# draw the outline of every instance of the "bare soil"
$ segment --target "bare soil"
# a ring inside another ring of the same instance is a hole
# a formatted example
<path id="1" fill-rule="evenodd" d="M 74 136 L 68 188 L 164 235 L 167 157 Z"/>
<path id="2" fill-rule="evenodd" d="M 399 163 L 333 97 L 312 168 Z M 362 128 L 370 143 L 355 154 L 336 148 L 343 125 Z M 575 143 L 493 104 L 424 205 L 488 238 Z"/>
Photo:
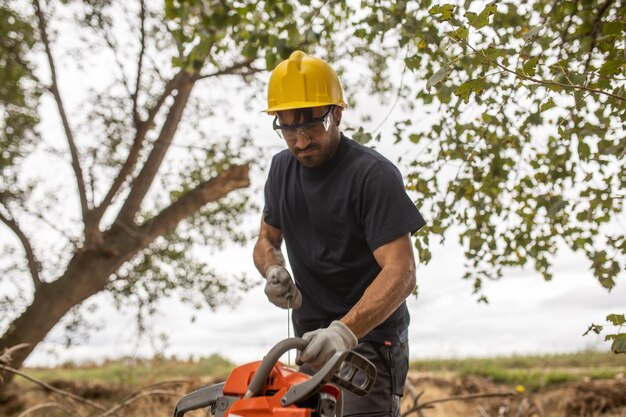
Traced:
<path id="1" fill-rule="evenodd" d="M 402 406 L 403 413 L 416 408 L 415 398 L 418 397 L 417 406 L 431 401 L 458 398 L 458 400 L 445 401 L 432 404 L 432 408 L 420 409 L 422 417 L 437 417 L 466 416 L 489 417 L 493 416 L 506 417 L 626 417 L 626 378 L 565 383 L 548 387 L 533 393 L 521 393 L 506 385 L 496 384 L 485 378 L 472 376 L 460 378 L 435 374 L 411 373 L 407 380 L 407 387 Z M 494 393 L 494 396 L 481 396 Z M 419 416 L 416 411 L 412 416 Z"/>
<path id="2" fill-rule="evenodd" d="M 494 383 L 488 379 L 480 377 L 456 377 L 452 375 L 429 373 L 411 373 L 407 380 L 407 387 L 402 405 L 403 415 L 414 417 L 613 417 L 626 417 L 626 378 L 568 383 L 548 387 L 533 393 L 520 393 L 511 387 Z M 128 388 L 62 381 L 52 381 L 51 385 L 80 396 L 99 406 L 100 408 L 73 400 L 37 386 L 17 386 L 0 400 L 0 417 L 58 417 L 71 415 L 84 416 L 112 415 L 119 417 L 170 417 L 176 403 L 183 395 L 200 387 L 216 383 L 212 378 L 203 379 L 193 378 L 144 387 L 138 392 Z M 114 407 L 119 407 L 117 413 L 105 414 Z M 188 416 L 205 416 L 206 412 L 197 412 Z M 416 408 L 434 401 L 428 408 Z"/>

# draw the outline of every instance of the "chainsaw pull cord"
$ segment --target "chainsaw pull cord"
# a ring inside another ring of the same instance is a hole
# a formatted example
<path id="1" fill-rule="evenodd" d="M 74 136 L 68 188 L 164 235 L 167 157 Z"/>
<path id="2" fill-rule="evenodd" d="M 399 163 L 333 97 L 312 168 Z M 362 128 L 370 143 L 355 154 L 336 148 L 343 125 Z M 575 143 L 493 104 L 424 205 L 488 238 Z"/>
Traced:
<path id="1" fill-rule="evenodd" d="M 290 329 L 290 311 L 291 309 L 290 304 L 291 296 L 287 297 L 287 339 L 291 338 Z M 291 351 L 290 349 L 287 353 L 288 357 L 288 367 L 291 367 L 291 362 L 290 357 Z"/>

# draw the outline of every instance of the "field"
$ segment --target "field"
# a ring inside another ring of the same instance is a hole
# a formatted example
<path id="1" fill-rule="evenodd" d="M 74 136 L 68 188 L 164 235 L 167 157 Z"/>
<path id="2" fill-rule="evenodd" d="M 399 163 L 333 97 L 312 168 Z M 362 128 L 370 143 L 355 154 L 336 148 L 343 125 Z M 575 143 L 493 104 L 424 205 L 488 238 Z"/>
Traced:
<path id="1" fill-rule="evenodd" d="M 557 417 L 626 417 L 626 355 L 595 352 L 583 352 L 575 354 L 542 356 L 522 356 L 480 359 L 421 360 L 412 362 L 402 406 L 403 414 L 419 417 L 467 416 L 488 417 Z M 0 400 L 0 416 L 14 417 L 65 416 L 170 416 L 177 400 L 187 392 L 225 379 L 233 365 L 218 355 L 195 361 L 166 360 L 162 359 L 110 361 L 98 366 L 68 364 L 54 369 L 25 369 L 26 374 L 51 386 L 82 397 L 73 400 L 19 377 L 9 395 Z"/>

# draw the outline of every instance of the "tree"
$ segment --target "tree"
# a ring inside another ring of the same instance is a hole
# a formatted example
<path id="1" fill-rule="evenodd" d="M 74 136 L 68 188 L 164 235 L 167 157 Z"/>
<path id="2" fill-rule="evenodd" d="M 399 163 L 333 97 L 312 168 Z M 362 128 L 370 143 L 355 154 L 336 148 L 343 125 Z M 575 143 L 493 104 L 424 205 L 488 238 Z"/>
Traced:
<path id="1" fill-rule="evenodd" d="M 420 202 L 427 202 L 431 221 L 415 243 L 423 263 L 430 260 L 429 241 L 435 237 L 443 239 L 454 230 L 465 250 L 467 265 L 466 279 L 472 280 L 480 301 L 488 301 L 480 289 L 484 279 L 500 280 L 506 267 L 530 265 L 550 281 L 552 259 L 561 246 L 586 255 L 594 278 L 608 290 L 614 287 L 626 264 L 626 233 L 623 221 L 626 181 L 626 77 L 625 35 L 626 31 L 626 8 L 621 0 L 532 1 L 523 3 L 512 1 L 423 2 L 397 2 L 384 6 L 368 1 L 373 12 L 354 31 L 370 45 L 381 44 L 390 37 L 398 41 L 387 56 L 404 56 L 405 70 L 417 80 L 398 87 L 398 101 L 412 111 L 410 118 L 396 124 L 396 137 L 411 140 L 419 151 L 405 156 L 413 161 L 408 183 Z M 614 314 L 606 319 L 619 330 L 607 336 L 616 351 L 625 351 L 626 334 L 619 334 L 625 316 Z"/>
<path id="2" fill-rule="evenodd" d="M 352 137 L 364 142 L 373 138 L 415 144 L 403 158 L 412 162 L 408 185 L 430 222 L 415 242 L 422 263 L 430 260 L 429 241 L 458 232 L 466 251 L 468 273 L 480 298 L 482 280 L 502 278 L 504 268 L 530 264 L 549 280 L 551 260 L 560 244 L 585 254 L 599 283 L 610 290 L 623 269 L 626 239 L 617 217 L 623 213 L 624 165 L 624 8 L 620 0 L 551 2 L 538 0 L 520 6 L 515 2 L 453 4 L 403 1 L 349 3 L 312 1 L 214 1 L 166 0 L 164 11 L 140 0 L 132 4 L 102 0 L 68 1 L 45 11 L 37 0 L 30 5 L 16 1 L 0 7 L 7 22 L 0 45 L 3 63 L 2 104 L 2 141 L 0 219 L 14 234 L 24 255 L 23 265 L 2 265 L 15 276 L 31 275 L 30 284 L 3 298 L 1 308 L 15 316 L 0 340 L 0 349 L 27 341 L 30 347 L 13 355 L 16 368 L 61 318 L 93 294 L 108 290 L 121 302 L 130 299 L 148 307 L 178 287 L 195 303 L 200 293 L 209 304 L 222 302 L 223 283 L 214 271 L 193 256 L 194 242 L 217 244 L 243 238 L 235 225 L 246 204 L 246 195 L 234 191 L 247 186 L 251 157 L 219 137 L 190 147 L 174 179 L 160 171 L 198 84 L 236 74 L 245 80 L 235 88 L 258 95 L 255 76 L 299 48 L 323 57 L 341 67 L 368 66 L 369 73 L 343 86 L 393 100 L 392 109 L 404 108 L 408 118 L 396 122 L 391 137 L 354 128 Z M 69 150 L 81 230 L 49 218 L 57 207 L 53 201 L 34 211 L 39 181 L 26 181 L 20 170 L 27 156 L 38 150 L 47 133 L 38 131 L 39 114 L 34 110 L 41 95 L 54 98 Z M 81 124 L 71 121 L 58 80 L 55 38 L 46 27 L 62 12 L 71 16 L 93 45 L 89 50 L 111 49 L 118 78 L 92 94 Z M 31 236 L 38 230 L 23 230 L 32 221 L 60 230 L 59 239 L 67 244 L 56 264 L 52 255 L 42 260 Z M 196 99 L 196 107 L 204 114 L 229 112 L 215 103 Z M 135 16 L 130 26 L 134 36 L 127 40 L 118 29 L 126 16 Z M 186 119 L 191 127 L 202 129 L 197 114 Z M 618 324 L 623 316 L 613 315 L 609 321 Z M 42 75 L 41 57 L 49 70 Z M 393 74 L 399 61 L 403 70 Z"/>
<path id="3" fill-rule="evenodd" d="M 240 191 L 249 185 L 248 172 L 256 154 L 246 148 L 249 136 L 238 109 L 225 107 L 229 82 L 249 95 L 260 93 L 255 75 L 298 49 L 313 43 L 322 45 L 330 36 L 319 33 L 347 9 L 337 6 L 321 14 L 312 7 L 296 7 L 292 2 L 202 2 L 179 0 L 162 2 L 117 2 L 110 0 L 69 0 L 45 6 L 38 0 L 3 3 L 0 10 L 3 23 L 0 43 L 2 132 L 1 140 L 0 219 L 16 239 L 5 246 L 0 283 L 2 289 L 0 350 L 26 343 L 26 348 L 13 351 L 10 366 L 17 369 L 54 326 L 94 294 L 107 290 L 119 304 L 130 303 L 150 312 L 157 300 L 174 292 L 195 305 L 217 306 L 231 298 L 226 279 L 195 254 L 194 245 L 220 247 L 227 242 L 244 242 L 246 235 L 237 225 L 248 207 L 248 194 Z M 78 66 L 96 82 L 103 72 L 92 65 L 105 55 L 114 79 L 90 90 L 87 100 L 70 113 L 64 92 L 60 61 Z M 29 177 L 26 167 L 38 152 L 48 158 L 68 156 L 76 198 L 68 198 L 50 178 Z M 42 98 L 53 98 L 68 151 L 56 147 L 54 133 L 41 130 L 39 108 Z M 217 114 L 238 119 L 229 135 L 221 135 L 201 125 Z M 192 95 L 198 85 L 219 79 L 220 95 L 214 101 Z M 56 40 L 68 31 L 79 45 L 68 50 Z M 74 328 L 82 319 L 79 311 L 66 325 Z M 58 251 L 44 245 L 50 240 L 61 245 Z M 181 143 L 180 129 L 191 142 Z M 11 380 L 11 374 L 4 374 L 3 384 Z M 320 26 L 317 32 L 310 28 L 313 22 Z M 185 155 L 176 157 L 175 147 Z M 241 80 L 236 85 L 228 77 Z"/>

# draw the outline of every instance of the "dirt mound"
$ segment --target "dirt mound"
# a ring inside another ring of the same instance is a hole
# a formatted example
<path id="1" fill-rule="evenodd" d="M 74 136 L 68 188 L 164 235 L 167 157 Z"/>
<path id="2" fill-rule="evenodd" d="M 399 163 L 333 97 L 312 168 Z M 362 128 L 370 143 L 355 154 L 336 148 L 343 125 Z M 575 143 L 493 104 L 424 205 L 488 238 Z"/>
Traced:
<path id="1" fill-rule="evenodd" d="M 49 385 L 54 387 L 77 395 L 90 400 L 104 400 L 121 398 L 130 394 L 132 391 L 127 388 L 116 386 L 109 386 L 99 383 L 93 383 L 79 382 L 57 379 L 49 382 Z"/>
<path id="2" fill-rule="evenodd" d="M 567 383 L 542 389 L 533 393 L 516 392 L 512 387 L 496 383 L 486 378 L 475 376 L 460 377 L 448 376 L 436 376 L 428 374 L 410 373 L 407 382 L 407 387 L 402 406 L 402 412 L 407 413 L 418 405 L 431 405 L 427 408 L 421 409 L 419 417 L 449 417 L 453 416 L 502 417 L 626 417 L 626 380 L 622 379 L 601 380 L 578 383 Z M 408 413 L 406 417 L 418 417 L 418 411 Z"/>
<path id="3" fill-rule="evenodd" d="M 472 376 L 463 377 L 426 375 L 412 372 L 408 377 L 402 407 L 402 412 L 407 413 L 414 410 L 409 416 L 432 417 L 471 416 L 500 416 L 505 417 L 512 416 L 521 417 L 532 416 L 522 411 L 531 409 L 527 404 L 521 405 L 524 398 L 507 387 L 496 384 L 485 378 Z M 427 406 L 418 411 L 417 406 Z"/>
<path id="4" fill-rule="evenodd" d="M 460 377 L 444 374 L 411 373 L 408 378 L 401 411 L 410 417 L 626 417 L 626 379 L 601 380 L 578 383 L 567 383 L 542 389 L 533 393 L 519 393 L 509 386 L 496 383 L 486 378 L 474 376 Z M 143 387 L 142 393 L 137 394 L 138 387 L 109 386 L 99 383 L 83 383 L 60 380 L 52 381 L 51 385 L 80 396 L 108 409 L 117 406 L 135 393 L 135 400 L 116 415 L 127 417 L 170 417 L 176 402 L 184 395 L 198 388 L 218 382 L 214 378 L 198 379 L 194 378 Z M 77 415 L 90 415 L 101 413 L 91 406 L 70 400 L 37 386 L 20 386 L 8 393 L 0 402 L 0 416 L 13 417 L 40 404 L 63 403 Z M 50 408 L 45 408 L 29 412 L 29 417 L 63 417 L 67 415 L 66 411 Z M 417 398 L 417 405 L 430 405 L 418 411 L 414 410 Z M 205 416 L 201 413 L 192 416 Z"/>
<path id="5" fill-rule="evenodd" d="M 12 415 L 16 415 L 25 408 L 25 402 L 23 398 L 14 393 L 8 393 L 0 395 L 0 415 L 7 416 Z"/>
<path id="6" fill-rule="evenodd" d="M 590 417 L 605 414 L 612 414 L 616 412 L 621 412 L 614 415 L 626 415 L 626 380 L 611 380 L 609 381 L 593 381 L 582 383 L 575 387 L 574 394 L 567 403 L 565 408 L 567 417 Z"/>

